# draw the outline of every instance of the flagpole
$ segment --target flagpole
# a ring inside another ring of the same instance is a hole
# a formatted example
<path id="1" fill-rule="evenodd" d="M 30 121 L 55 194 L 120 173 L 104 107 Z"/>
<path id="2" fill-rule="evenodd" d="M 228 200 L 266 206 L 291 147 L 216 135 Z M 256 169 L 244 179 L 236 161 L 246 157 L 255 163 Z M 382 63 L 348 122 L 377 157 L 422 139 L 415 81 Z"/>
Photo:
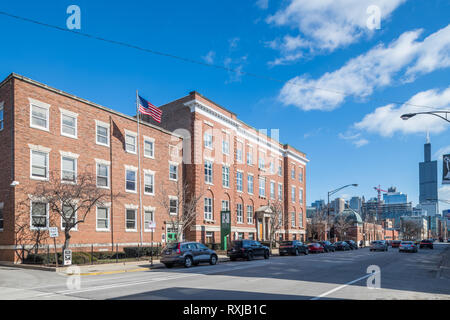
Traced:
<path id="1" fill-rule="evenodd" d="M 142 189 L 141 166 L 140 145 L 140 120 L 139 103 L 139 99 L 138 90 L 136 90 L 136 98 L 137 130 L 137 134 L 138 156 L 138 164 L 139 186 L 139 200 L 140 222 L 140 242 L 142 248 L 143 242 L 143 229 L 142 202 Z"/>

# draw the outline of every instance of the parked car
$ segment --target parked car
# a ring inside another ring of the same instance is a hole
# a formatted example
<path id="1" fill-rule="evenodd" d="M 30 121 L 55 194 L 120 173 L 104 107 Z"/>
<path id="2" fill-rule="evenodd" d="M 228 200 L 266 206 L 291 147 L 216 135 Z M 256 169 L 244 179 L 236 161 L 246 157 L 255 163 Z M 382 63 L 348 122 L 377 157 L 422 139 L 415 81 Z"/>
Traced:
<path id="1" fill-rule="evenodd" d="M 193 265 L 197 265 L 201 262 L 208 262 L 212 265 L 216 264 L 218 260 L 218 257 L 215 251 L 210 249 L 204 245 L 200 243 L 196 242 L 174 242 L 168 244 L 162 251 L 162 256 L 160 260 L 166 267 L 170 268 L 177 264 L 181 264 L 188 268 Z"/>
<path id="2" fill-rule="evenodd" d="M 399 252 L 418 252 L 418 248 L 416 243 L 413 241 L 402 241 L 399 247 Z"/>
<path id="3" fill-rule="evenodd" d="M 427 247 L 428 248 L 433 249 L 433 241 L 428 239 L 428 240 L 425 239 L 421 241 L 419 247 L 420 245 L 420 249 Z"/>
<path id="4" fill-rule="evenodd" d="M 346 241 L 349 245 L 351 249 L 351 250 L 358 249 L 358 246 L 356 242 L 352 240 L 346 240 L 345 243 Z"/>
<path id="5" fill-rule="evenodd" d="M 343 241 L 339 241 L 334 243 L 335 249 L 335 250 L 340 251 L 344 251 L 351 250 L 351 248 L 349 244 L 347 242 Z"/>
<path id="6" fill-rule="evenodd" d="M 308 244 L 308 247 L 309 253 L 324 253 L 324 248 L 320 243 L 314 242 L 316 243 L 312 243 Z"/>
<path id="7" fill-rule="evenodd" d="M 324 251 L 327 252 L 335 252 L 336 249 L 334 245 L 329 241 L 320 241 L 319 243 L 324 247 Z"/>
<path id="8" fill-rule="evenodd" d="M 393 240 L 391 246 L 393 248 L 398 248 L 400 244 L 402 241 L 400 240 Z"/>
<path id="9" fill-rule="evenodd" d="M 375 240 L 371 242 L 370 247 L 370 251 L 388 251 L 388 246 L 386 242 L 387 241 L 381 240 Z"/>
<path id="10" fill-rule="evenodd" d="M 231 261 L 235 261 L 237 258 L 241 258 L 249 260 L 253 260 L 254 257 L 261 256 L 265 259 L 269 259 L 270 251 L 268 247 L 263 245 L 257 241 L 251 240 L 237 240 L 232 242 L 231 248 L 227 250 L 227 255 Z"/>
<path id="11" fill-rule="evenodd" d="M 306 254 L 304 255 L 308 254 L 308 249 L 307 245 L 302 242 L 297 240 L 292 240 L 294 241 L 281 241 L 279 248 L 279 255 L 282 256 L 288 254 L 298 255 L 301 253 Z"/>

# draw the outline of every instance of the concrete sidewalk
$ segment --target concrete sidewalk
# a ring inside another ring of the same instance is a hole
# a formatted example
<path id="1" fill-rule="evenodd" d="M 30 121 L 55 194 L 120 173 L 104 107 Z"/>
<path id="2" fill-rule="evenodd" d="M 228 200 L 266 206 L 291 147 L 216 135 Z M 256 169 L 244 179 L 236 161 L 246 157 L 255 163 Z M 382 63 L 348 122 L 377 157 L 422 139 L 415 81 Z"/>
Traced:
<path id="1" fill-rule="evenodd" d="M 148 271 L 153 269 L 166 268 L 158 259 L 153 259 L 153 266 L 151 265 L 150 260 L 133 261 L 88 265 L 75 265 L 64 267 L 57 267 L 33 265 L 6 263 L 1 263 L 0 265 L 17 268 L 35 270 L 55 272 L 68 275 L 77 274 L 84 276 L 91 275 L 100 275 L 121 273 L 130 272 Z M 225 255 L 218 255 L 218 262 L 226 262 L 230 259 Z"/>
<path id="2" fill-rule="evenodd" d="M 442 252 L 442 257 L 440 262 L 439 269 L 437 274 L 437 278 L 446 279 L 450 279 L 450 244 L 447 244 L 447 246 L 443 253 Z"/>

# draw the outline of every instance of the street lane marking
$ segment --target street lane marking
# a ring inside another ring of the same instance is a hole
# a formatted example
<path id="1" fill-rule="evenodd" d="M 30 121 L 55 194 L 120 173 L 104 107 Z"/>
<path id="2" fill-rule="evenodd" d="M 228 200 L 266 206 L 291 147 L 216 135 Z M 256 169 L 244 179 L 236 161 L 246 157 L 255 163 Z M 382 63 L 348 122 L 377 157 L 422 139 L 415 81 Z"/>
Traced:
<path id="1" fill-rule="evenodd" d="M 311 299 L 312 300 L 317 300 L 342 289 L 352 284 L 362 280 L 371 276 L 375 274 L 376 273 L 369 273 L 369 274 L 349 282 L 345 284 L 328 291 L 318 296 Z"/>

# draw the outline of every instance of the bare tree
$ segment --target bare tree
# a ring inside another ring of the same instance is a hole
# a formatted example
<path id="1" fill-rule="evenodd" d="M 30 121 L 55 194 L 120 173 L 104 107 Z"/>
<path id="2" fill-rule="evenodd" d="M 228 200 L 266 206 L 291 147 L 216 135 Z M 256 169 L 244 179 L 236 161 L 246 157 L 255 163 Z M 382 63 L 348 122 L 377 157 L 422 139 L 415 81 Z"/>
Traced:
<path id="1" fill-rule="evenodd" d="M 330 223 L 326 210 L 318 210 L 310 217 L 310 222 L 307 227 L 309 232 L 310 237 L 313 239 L 319 240 L 323 240 L 325 239 L 325 235 L 329 227 Z"/>
<path id="2" fill-rule="evenodd" d="M 284 207 L 283 202 L 279 200 L 277 200 L 270 203 L 269 206 L 272 212 L 270 215 L 269 222 L 269 231 L 270 229 L 269 236 L 270 250 L 272 249 L 275 238 L 276 233 L 283 227 Z"/>
<path id="3" fill-rule="evenodd" d="M 33 190 L 30 190 L 29 199 L 23 202 L 25 206 L 31 206 L 32 201 L 38 201 L 47 204 L 50 217 L 57 216 L 56 225 L 61 220 L 65 239 L 62 249 L 62 251 L 69 247 L 71 236 L 71 231 L 80 224 L 85 222 L 86 218 L 90 212 L 98 206 L 102 206 L 107 201 L 111 201 L 111 194 L 109 191 L 97 187 L 96 176 L 88 172 L 79 173 L 76 177 L 76 180 L 72 182 L 61 182 L 59 172 L 50 172 L 49 181 L 39 182 Z M 115 194 L 112 198 L 119 198 L 121 194 Z"/>
<path id="4" fill-rule="evenodd" d="M 169 222 L 165 224 L 176 230 L 178 240 L 184 239 L 186 235 L 186 231 L 195 223 L 197 215 L 197 206 L 199 205 L 200 201 L 204 195 L 204 191 L 200 191 L 197 195 L 193 193 L 188 183 L 181 181 L 185 179 L 179 179 L 177 182 L 170 185 L 160 185 L 160 195 L 157 200 L 167 213 L 167 217 Z"/>
<path id="5" fill-rule="evenodd" d="M 422 229 L 420 225 L 417 221 L 409 220 L 403 220 L 402 219 L 400 231 L 401 230 L 403 240 L 415 240 L 416 238 L 420 238 L 420 234 L 422 230 Z"/>

